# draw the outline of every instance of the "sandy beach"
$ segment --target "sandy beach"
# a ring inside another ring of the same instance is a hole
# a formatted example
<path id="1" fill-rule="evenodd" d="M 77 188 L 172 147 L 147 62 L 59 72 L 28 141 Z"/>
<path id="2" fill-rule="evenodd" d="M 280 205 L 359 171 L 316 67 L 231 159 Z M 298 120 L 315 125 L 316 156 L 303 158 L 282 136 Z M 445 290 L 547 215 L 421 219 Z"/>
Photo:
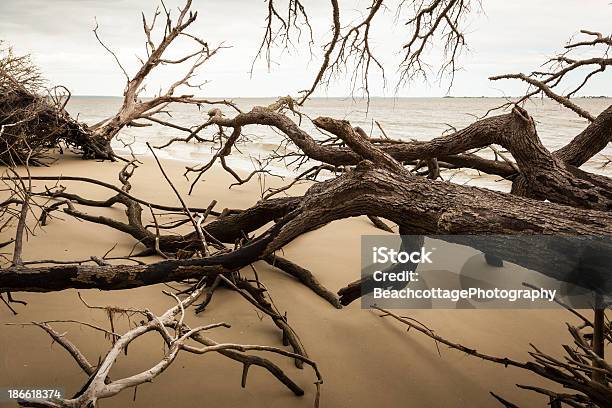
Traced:
<path id="1" fill-rule="evenodd" d="M 496 405 L 490 390 L 522 406 L 546 402 L 535 394 L 515 388 L 515 384 L 545 385 L 544 381 L 517 369 L 501 367 L 440 346 L 440 354 L 432 340 L 361 307 L 358 301 L 341 310 L 335 309 L 293 278 L 263 263 L 254 266 L 280 310 L 287 312 L 288 319 L 299 335 L 310 357 L 317 362 L 324 379 L 321 397 L 321 407 L 411 406 L 416 407 L 483 407 Z M 240 389 L 241 365 L 220 355 L 191 355 L 183 352 L 174 364 L 151 384 L 138 387 L 137 392 L 127 391 L 110 400 L 101 401 L 100 406 L 312 407 L 314 402 L 314 374 L 309 368 L 297 369 L 291 360 L 274 355 L 266 355 L 307 391 L 303 397 L 296 397 L 261 367 L 251 367 L 246 388 Z M 564 310 L 407 310 L 402 313 L 418 320 L 440 335 L 487 353 L 526 361 L 529 342 L 554 355 L 561 355 L 561 344 L 570 340 L 564 322 L 576 320 Z M 8 325 L 0 329 L 0 387 L 60 388 L 67 393 L 75 393 L 87 379 L 66 352 L 37 327 Z M 360 277 L 360 235 L 381 233 L 365 218 L 354 218 L 329 225 L 300 237 L 285 248 L 284 256 L 308 269 L 333 292 Z M 101 256 L 116 244 L 113 255 L 128 254 L 135 243 L 133 237 L 58 213 L 44 229 L 37 228 L 25 245 L 24 260 L 50 259 L 71 260 Z M 207 310 L 198 316 L 189 311 L 187 319 L 193 325 L 227 321 L 232 328 L 219 328 L 207 334 L 215 340 L 247 344 L 261 344 L 282 347 L 279 331 L 268 318 L 260 316 L 257 311 L 235 292 L 220 289 L 215 295 Z M 5 307 L 0 307 L 0 323 L 13 323 L 50 320 L 82 320 L 108 328 L 109 322 L 104 311 L 87 309 L 79 299 L 75 289 L 52 293 L 14 293 L 15 297 L 28 302 L 27 306 L 15 305 L 19 314 L 15 316 Z M 260 187 L 257 181 L 228 189 L 232 177 L 216 169 L 206 174 L 191 196 L 187 196 L 188 183 L 182 175 L 184 163 L 167 160 L 163 166 L 190 205 L 204 207 L 213 199 L 218 200 L 217 208 L 247 208 L 259 198 Z M 168 286 L 156 285 L 135 289 L 116 291 L 80 290 L 80 294 L 89 304 L 144 308 L 160 314 L 174 303 L 161 292 Z M 32 175 L 86 176 L 117 184 L 117 174 L 123 164 L 84 161 L 72 156 L 66 156 L 52 167 L 32 169 Z M 134 195 L 160 204 L 177 205 L 178 201 L 161 176 L 151 157 L 144 157 L 132 180 Z M 135 342 L 111 372 L 111 376 L 122 377 L 146 368 L 158 361 L 164 351 L 159 336 L 150 335 Z M 93 363 L 104 355 L 110 344 L 102 333 L 70 323 L 58 323 L 53 326 L 74 342 Z M 69 190 L 90 198 L 107 198 L 112 193 L 102 188 L 82 183 L 62 182 Z M 124 216 L 123 209 L 119 206 L 111 209 L 83 208 L 86 212 L 117 217 Z M 126 319 L 115 315 L 115 331 L 122 332 L 129 326 Z M 11 238 L 14 228 L 0 232 L 0 242 Z M 53 183 L 34 181 L 35 191 Z M 289 193 L 301 193 L 307 186 L 300 186 Z M 280 184 L 280 180 L 268 178 L 267 183 Z"/>

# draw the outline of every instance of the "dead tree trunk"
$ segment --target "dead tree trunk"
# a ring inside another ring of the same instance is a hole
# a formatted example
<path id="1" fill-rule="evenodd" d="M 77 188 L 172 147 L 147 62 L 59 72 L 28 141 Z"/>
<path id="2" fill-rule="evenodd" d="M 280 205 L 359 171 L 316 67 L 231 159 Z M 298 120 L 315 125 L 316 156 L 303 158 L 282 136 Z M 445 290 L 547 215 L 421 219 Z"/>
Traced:
<path id="1" fill-rule="evenodd" d="M 538 201 L 509 194 L 415 177 L 399 175 L 394 171 L 366 159 L 353 170 L 335 179 L 316 184 L 300 199 L 290 198 L 278 203 L 281 212 L 266 204 L 235 216 L 221 217 L 216 223 L 221 226 L 247 233 L 262 225 L 267 220 L 286 212 L 271 228 L 256 239 L 230 254 L 190 260 L 170 260 L 147 266 L 125 266 L 117 267 L 67 265 L 36 268 L 0 270 L 0 289 L 19 291 L 40 291 L 59 290 L 72 287 L 110 289 L 117 289 L 203 276 L 210 273 L 222 273 L 238 269 L 271 254 L 304 233 L 336 220 L 363 215 L 379 216 L 422 234 L 444 235 L 503 234 L 569 234 L 604 235 L 612 233 L 612 217 L 606 212 L 576 208 L 554 203 L 544 205 Z M 98 217 L 88 217 L 72 212 L 82 219 L 102 223 L 127 232 L 130 226 Z M 179 239 L 163 249 L 175 248 L 179 244 L 186 248 L 194 242 Z M 345 135 L 347 143 L 357 135 Z M 550 259 L 558 258 L 558 254 L 551 254 Z M 495 248 L 481 248 L 489 252 Z"/>
<path id="2" fill-rule="evenodd" d="M 63 146 L 74 149 L 82 153 L 85 158 L 114 160 L 114 154 L 110 145 L 110 141 L 93 133 L 87 126 L 75 120 L 66 112 L 65 107 L 69 100 L 70 94 L 60 97 L 54 98 L 42 96 L 39 89 L 29 89 L 12 76 L 11 72 L 0 69 L 0 163 L 8 165 L 37 164 L 41 164 L 48 154 L 49 150 Z"/>

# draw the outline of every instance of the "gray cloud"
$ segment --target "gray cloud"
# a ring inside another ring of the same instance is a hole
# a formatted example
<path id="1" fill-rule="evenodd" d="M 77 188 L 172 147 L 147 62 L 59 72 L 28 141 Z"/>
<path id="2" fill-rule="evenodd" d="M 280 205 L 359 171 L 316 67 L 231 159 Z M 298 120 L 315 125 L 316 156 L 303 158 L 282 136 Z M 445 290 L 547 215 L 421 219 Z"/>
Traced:
<path id="1" fill-rule="evenodd" d="M 111 58 L 97 43 L 91 31 L 97 18 L 104 41 L 115 50 L 129 71 L 137 69 L 138 62 L 134 55 L 144 53 L 140 11 L 150 15 L 158 3 L 153 0 L 1 0 L 0 5 L 0 38 L 13 45 L 20 52 L 32 54 L 50 81 L 66 85 L 76 94 L 120 95 L 124 85 L 122 76 Z M 533 69 L 560 48 L 568 38 L 583 28 L 606 31 L 612 16 L 612 9 L 607 0 L 591 0 L 587 7 L 583 0 L 519 0 L 515 1 L 485 0 L 483 5 L 486 15 L 471 16 L 468 40 L 470 51 L 461 58 L 463 70 L 458 73 L 451 94 L 458 95 L 490 95 L 515 94 L 523 90 L 518 83 L 490 83 L 486 77 L 497 73 L 527 71 Z M 308 86 L 320 62 L 320 49 L 316 49 L 312 60 L 307 49 L 277 52 L 269 73 L 264 60 L 256 63 L 252 78 L 249 74 L 251 63 L 263 34 L 265 6 L 262 1 L 240 0 L 194 0 L 194 7 L 200 14 L 192 32 L 214 44 L 223 41 L 232 48 L 223 51 L 202 70 L 201 78 L 211 81 L 202 92 L 212 96 L 275 96 L 293 93 Z M 375 74 L 371 80 L 372 94 L 393 96 L 395 92 L 396 70 L 402 42 L 408 35 L 402 21 L 395 23 L 392 10 L 376 17 L 378 22 L 372 41 L 378 55 L 387 66 L 388 88 L 383 88 L 381 79 Z M 327 1 L 317 0 L 308 2 L 319 45 L 324 44 L 329 34 L 329 6 Z M 416 81 L 399 90 L 398 96 L 440 96 L 446 93 L 448 85 Z M 603 76 L 596 79 L 585 94 L 612 94 L 612 81 Z M 348 80 L 340 78 L 318 95 L 347 95 L 350 91 Z M 165 70 L 152 77 L 149 89 L 156 89 L 177 75 L 176 70 Z M 346 18 L 357 17 L 354 10 L 365 9 L 369 2 L 354 0 L 355 5 L 342 4 Z M 184 41 L 173 50 L 175 55 L 188 49 Z M 181 2 L 172 0 L 169 5 L 174 7 Z"/>

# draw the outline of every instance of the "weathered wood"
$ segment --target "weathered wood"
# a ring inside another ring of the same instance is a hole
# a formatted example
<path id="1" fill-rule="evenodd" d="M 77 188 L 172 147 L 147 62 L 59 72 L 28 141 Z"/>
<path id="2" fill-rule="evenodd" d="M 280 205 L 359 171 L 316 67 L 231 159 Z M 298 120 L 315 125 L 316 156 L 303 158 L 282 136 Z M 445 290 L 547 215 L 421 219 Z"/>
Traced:
<path id="1" fill-rule="evenodd" d="M 334 293 L 325 288 L 311 272 L 294 263 L 289 260 L 276 255 L 265 256 L 264 260 L 271 265 L 298 279 L 298 280 L 311 289 L 311 290 L 337 308 L 340 309 L 342 306 L 337 297 Z"/>
<path id="2" fill-rule="evenodd" d="M 12 270 L 0 270 L 0 289 L 39 291 L 59 290 L 72 287 L 97 287 L 101 289 L 117 289 L 202 276 L 207 273 L 220 273 L 242 267 L 281 248 L 298 236 L 335 220 L 363 215 L 380 216 L 418 233 L 433 235 L 510 234 L 559 234 L 608 235 L 612 233 L 612 216 L 605 212 L 581 209 L 554 203 L 543 204 L 539 201 L 504 193 L 418 177 L 401 176 L 390 170 L 377 167 L 369 161 L 363 161 L 352 171 L 331 180 L 313 185 L 302 198 L 285 199 L 285 203 L 290 207 L 300 202 L 275 224 L 253 242 L 230 254 L 201 259 L 163 261 L 153 265 L 112 267 L 90 266 L 65 266 Z M 499 256 L 491 247 L 485 251 Z"/>
<path id="3" fill-rule="evenodd" d="M 73 265 L 58 265 L 45 267 L 27 268 L 12 268 L 0 270 L 0 291 L 11 289 L 17 291 L 45 292 L 58 291 L 70 288 L 112 290 L 126 289 L 166 282 L 177 281 L 192 278 L 199 278 L 208 274 L 217 274 L 227 272 L 223 267 L 216 265 L 210 265 L 210 261 L 202 262 L 209 265 L 195 265 L 189 261 L 183 260 L 173 260 L 160 262 L 148 265 L 115 265 L 111 266 Z"/>

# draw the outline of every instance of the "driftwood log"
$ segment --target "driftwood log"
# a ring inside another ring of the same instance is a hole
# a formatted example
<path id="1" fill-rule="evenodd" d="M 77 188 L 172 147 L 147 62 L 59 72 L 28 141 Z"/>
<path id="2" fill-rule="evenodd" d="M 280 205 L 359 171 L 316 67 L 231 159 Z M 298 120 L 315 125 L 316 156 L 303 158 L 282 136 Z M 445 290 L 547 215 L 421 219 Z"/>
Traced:
<path id="1" fill-rule="evenodd" d="M 390 153 L 362 138 L 347 122 L 326 118 L 315 119 L 314 123 L 341 138 L 348 147 L 338 150 L 344 155 L 361 155 L 360 165 L 334 179 L 314 184 L 303 197 L 274 198 L 260 202 L 251 208 L 234 214 L 222 215 L 207 224 L 205 230 L 218 242 L 232 243 L 271 222 L 276 222 L 267 231 L 234 251 L 200 259 L 168 260 L 157 264 L 114 267 L 78 265 L 67 265 L 7 270 L 0 273 L 0 288 L 18 290 L 56 290 L 73 287 L 125 288 L 235 270 L 267 257 L 300 235 L 333 221 L 361 215 L 382 217 L 414 233 L 434 235 L 515 234 L 561 234 L 606 235 L 612 231 L 612 218 L 606 210 L 611 190 L 595 187 L 610 182 L 603 176 L 591 177 L 580 171 L 569 171 L 539 143 L 533 121 L 523 109 L 516 108 L 512 113 L 494 118 L 489 122 L 505 124 L 509 138 L 515 143 L 525 140 L 516 163 L 526 180 L 534 180 L 527 187 L 532 195 L 548 192 L 551 203 L 543 203 L 532 198 L 413 176 Z M 196 232 L 183 236 L 157 236 L 143 226 L 141 205 L 123 192 L 106 201 L 93 201 L 63 192 L 49 192 L 49 196 L 71 200 L 62 202 L 65 212 L 84 220 L 109 226 L 129 234 L 149 248 L 157 244 L 162 252 L 175 253 L 180 250 L 192 250 L 197 247 L 199 238 Z M 109 206 L 118 203 L 125 205 L 128 223 L 90 215 L 75 208 L 70 202 L 91 206 Z M 486 140 L 463 144 L 465 149 L 491 142 L 489 130 L 495 126 L 484 126 L 486 133 L 470 132 L 471 138 Z M 426 151 L 427 146 L 442 144 L 439 139 L 415 147 Z M 443 136 L 450 144 L 455 140 L 453 136 Z M 552 159 L 540 164 L 540 156 Z M 551 254 L 551 259 L 557 259 L 563 254 Z M 262 112 L 259 117 L 267 118 L 267 112 Z"/>

